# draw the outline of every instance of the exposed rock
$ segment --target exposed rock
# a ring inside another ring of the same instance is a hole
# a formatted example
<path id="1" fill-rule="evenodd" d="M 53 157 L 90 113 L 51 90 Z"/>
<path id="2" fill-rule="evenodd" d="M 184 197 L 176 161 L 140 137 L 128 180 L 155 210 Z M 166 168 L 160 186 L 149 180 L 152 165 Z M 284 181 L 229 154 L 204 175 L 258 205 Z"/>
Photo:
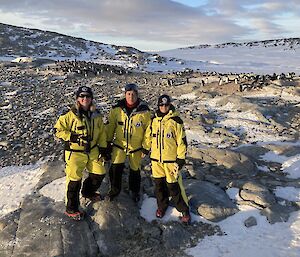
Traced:
<path id="1" fill-rule="evenodd" d="M 233 151 L 222 149 L 210 148 L 200 149 L 193 148 L 189 150 L 189 156 L 196 159 L 209 163 L 214 164 L 225 167 L 226 169 L 231 170 L 240 174 L 243 174 L 251 176 L 256 174 L 257 170 L 255 165 L 249 160 L 249 158 L 242 154 Z"/>
<path id="2" fill-rule="evenodd" d="M 21 210 L 10 214 L 0 220 L 0 230 L 1 256 L 92 256 L 124 256 L 128 257 L 143 256 L 150 257 L 185 256 L 183 249 L 197 244 L 198 240 L 208 235 L 222 234 L 219 227 L 204 223 L 198 222 L 186 227 L 175 221 L 164 223 L 156 220 L 150 223 L 140 217 L 139 208 L 130 199 L 125 185 L 121 195 L 114 203 L 102 202 L 94 204 L 82 201 L 87 204 L 88 218 L 76 224 L 63 216 L 64 204 L 60 202 L 56 203 L 38 194 L 40 189 L 54 180 L 64 176 L 64 164 L 61 160 L 63 147 L 61 143 L 53 139 L 53 125 L 62 109 L 74 101 L 74 91 L 80 85 L 84 84 L 93 87 L 95 97 L 105 117 L 113 104 L 122 96 L 121 89 L 128 82 L 138 83 L 141 95 L 145 97 L 154 111 L 157 107 L 157 96 L 166 92 L 173 96 L 175 105 L 185 123 L 189 145 L 188 163 L 182 171 L 187 193 L 194 212 L 212 221 L 219 221 L 237 212 L 237 205 L 247 204 L 262 210 L 261 214 L 267 216 L 270 223 L 288 220 L 290 212 L 299 209 L 300 203 L 289 202 L 275 197 L 272 192 L 275 186 L 289 186 L 300 187 L 300 180 L 288 178 L 283 171 L 281 163 L 259 159 L 268 151 L 287 156 L 296 156 L 300 152 L 297 144 L 258 143 L 269 136 L 266 141 L 284 141 L 296 138 L 300 127 L 299 118 L 300 107 L 283 98 L 292 94 L 298 95 L 298 88 L 284 88 L 277 86 L 267 86 L 262 89 L 257 80 L 253 84 L 253 75 L 233 75 L 231 79 L 238 79 L 248 85 L 247 92 L 238 92 L 239 85 L 231 83 L 227 75 L 193 73 L 195 83 L 190 83 L 187 73 L 159 74 L 136 73 L 112 66 L 75 61 L 53 63 L 49 66 L 43 64 L 50 61 L 39 61 L 29 64 L 10 64 L 0 65 L 0 166 L 32 164 L 39 161 L 50 160 L 58 161 L 48 166 L 32 194 L 25 198 Z M 142 164 L 142 190 L 147 196 L 154 197 L 154 186 L 150 176 L 151 166 L 147 157 Z M 242 199 L 234 204 L 223 190 L 231 187 L 239 188 Z M 115 49 L 118 53 L 133 55 L 134 50 L 129 48 Z M 99 192 L 105 194 L 108 189 L 108 179 L 106 176 Z M 245 221 L 245 226 L 255 225 L 251 217 Z M 255 94 L 254 89 L 262 96 L 268 94 L 269 98 L 259 97 Z M 143 56 L 139 55 L 137 62 L 144 63 Z M 206 82 L 196 82 L 199 75 Z M 280 203 L 284 202 L 285 206 L 276 205 L 276 198 Z M 157 61 L 165 61 L 160 56 L 156 56 Z M 261 167 L 259 173 L 255 164 Z M 221 77 L 223 84 L 218 86 Z"/>
<path id="3" fill-rule="evenodd" d="M 178 248 L 178 246 L 184 244 L 188 245 L 192 236 L 192 234 L 187 231 L 183 226 L 177 226 L 179 225 L 175 223 L 171 224 L 173 223 L 163 226 L 163 241 L 166 248 L 171 249 Z"/>
<path id="4" fill-rule="evenodd" d="M 227 217 L 232 215 L 239 211 L 234 203 L 230 199 L 226 193 L 221 189 L 213 184 L 205 181 L 188 180 L 184 182 L 186 190 L 188 196 L 190 205 L 191 205 L 192 211 L 198 214 L 211 221 L 217 222 L 226 218 Z"/>
<path id="5" fill-rule="evenodd" d="M 42 187 L 56 179 L 58 179 L 65 176 L 64 168 L 65 164 L 64 162 L 60 161 L 54 161 L 56 162 L 51 162 L 44 165 L 44 170 L 45 170 L 36 186 L 35 185 L 36 190 L 38 190 L 42 188 Z"/>
<path id="6" fill-rule="evenodd" d="M 300 210 L 298 208 L 294 206 L 283 206 L 279 204 L 274 204 L 260 211 L 261 214 L 267 217 L 269 223 L 273 224 L 279 222 L 284 222 L 288 221 L 291 212 Z"/>
<path id="7" fill-rule="evenodd" d="M 257 221 L 255 217 L 251 216 L 245 220 L 244 223 L 245 226 L 248 227 L 256 226 L 257 225 Z"/>
<path id="8" fill-rule="evenodd" d="M 71 221 L 63 215 L 64 205 L 62 202 L 58 203 L 51 202 L 50 200 L 37 194 L 33 194 L 26 197 L 21 207 L 22 208 L 15 238 L 13 242 L 14 246 L 11 254 L 6 256 L 16 257 L 23 256 L 72 256 L 76 257 L 83 256 L 98 256 L 98 247 L 89 228 L 89 225 L 84 221 L 81 222 Z M 73 246 L 75 242 L 76 247 Z"/>
<path id="9" fill-rule="evenodd" d="M 198 239 L 203 237 L 204 234 L 211 233 L 221 233 L 217 227 L 206 227 L 208 224 L 198 224 L 187 228 L 178 222 L 172 222 L 164 224 L 157 222 L 148 223 L 144 219 L 140 217 L 139 210 L 136 205 L 127 194 L 121 193 L 116 200 L 111 202 L 103 201 L 87 206 L 87 211 L 91 216 L 92 222 L 91 224 L 94 236 L 101 252 L 105 256 L 137 256 L 137 253 L 143 253 L 143 256 L 172 256 L 171 253 L 175 256 L 180 256 L 179 253 L 183 254 L 180 249 L 184 249 L 196 243 Z M 197 232 L 202 231 L 201 234 Z"/>
<path id="10" fill-rule="evenodd" d="M 20 241 L 16 239 L 16 232 L 18 228 L 18 224 L 20 215 L 20 210 L 19 210 L 12 212 L 5 216 L 1 218 L 0 223 L 2 224 L 2 228 L 0 231 L 0 255 L 4 257 L 10 257 L 12 256 L 15 245 Z"/>
<path id="11" fill-rule="evenodd" d="M 256 204 L 264 207 L 268 207 L 272 205 L 276 202 L 275 196 L 265 187 L 264 186 L 254 182 L 247 182 L 247 183 L 243 185 L 242 189 L 240 192 L 240 196 L 243 200 L 250 201 L 254 202 Z"/>
<path id="12" fill-rule="evenodd" d="M 4 223 L 5 222 L 0 222 L 0 231 L 1 231 L 8 225 Z"/>

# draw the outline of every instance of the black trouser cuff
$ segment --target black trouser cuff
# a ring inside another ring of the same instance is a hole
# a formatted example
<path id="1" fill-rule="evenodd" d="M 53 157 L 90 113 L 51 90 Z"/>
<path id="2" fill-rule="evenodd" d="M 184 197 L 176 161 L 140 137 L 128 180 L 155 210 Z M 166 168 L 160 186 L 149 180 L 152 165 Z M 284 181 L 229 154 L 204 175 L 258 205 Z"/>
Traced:
<path id="1" fill-rule="evenodd" d="M 189 211 L 189 207 L 188 206 L 184 200 L 182 196 L 181 190 L 179 185 L 177 181 L 176 183 L 167 183 L 168 190 L 176 209 L 180 212 L 185 212 Z"/>
<path id="2" fill-rule="evenodd" d="M 97 174 L 89 173 L 89 175 L 85 180 L 83 183 L 83 186 L 81 192 L 84 198 L 85 197 L 91 197 L 93 196 L 100 186 L 105 176 L 106 175 L 101 175 Z"/>
<path id="3" fill-rule="evenodd" d="M 140 188 L 141 180 L 140 170 L 135 171 L 135 170 L 130 169 L 129 176 L 129 190 L 130 190 L 135 193 L 139 193 L 140 192 Z"/>
<path id="4" fill-rule="evenodd" d="M 66 210 L 69 211 L 78 211 L 79 209 L 79 194 L 81 186 L 81 180 L 77 181 L 69 181 L 67 189 L 67 199 Z"/>
<path id="5" fill-rule="evenodd" d="M 165 212 L 168 207 L 169 203 L 169 194 L 166 179 L 165 177 L 161 178 L 154 178 L 155 188 L 155 193 L 157 201 L 158 208 Z"/>
<path id="6" fill-rule="evenodd" d="M 115 197 L 115 196 L 119 195 L 120 192 L 122 187 L 122 176 L 124 168 L 124 163 L 120 164 L 112 164 L 109 171 L 110 185 L 109 196 Z"/>

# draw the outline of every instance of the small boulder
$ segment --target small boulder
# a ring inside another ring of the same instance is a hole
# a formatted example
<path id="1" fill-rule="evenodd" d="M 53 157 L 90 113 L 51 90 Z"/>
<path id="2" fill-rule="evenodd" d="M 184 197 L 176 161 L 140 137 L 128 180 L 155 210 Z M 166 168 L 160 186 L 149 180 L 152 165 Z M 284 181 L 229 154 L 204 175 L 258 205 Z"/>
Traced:
<path id="1" fill-rule="evenodd" d="M 258 225 L 257 224 L 257 221 L 255 217 L 251 216 L 244 221 L 244 225 L 248 228 L 254 226 Z"/>
<path id="2" fill-rule="evenodd" d="M 276 201 L 275 197 L 267 188 L 262 185 L 255 182 L 248 182 L 243 185 L 241 190 L 240 192 L 240 196 L 243 200 L 248 201 L 254 202 L 256 204 L 263 207 L 269 207 L 274 204 L 276 203 Z"/>
<path id="3" fill-rule="evenodd" d="M 209 182 L 204 181 L 192 180 L 185 180 L 185 187 L 189 200 L 191 207 L 193 212 L 202 216 L 206 219 L 211 221 L 216 222 L 220 221 L 238 212 L 239 211 L 237 207 L 231 200 L 226 193 L 226 192 L 213 184 Z"/>

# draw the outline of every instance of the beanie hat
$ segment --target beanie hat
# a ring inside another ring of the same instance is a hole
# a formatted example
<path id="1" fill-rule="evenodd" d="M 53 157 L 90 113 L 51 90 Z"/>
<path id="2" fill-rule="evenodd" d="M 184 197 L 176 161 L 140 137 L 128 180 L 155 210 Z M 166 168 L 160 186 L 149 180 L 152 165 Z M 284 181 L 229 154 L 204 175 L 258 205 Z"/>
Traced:
<path id="1" fill-rule="evenodd" d="M 171 101 L 171 100 L 170 96 L 169 96 L 165 94 L 163 95 L 161 95 L 158 99 L 158 106 L 163 105 L 170 105 Z"/>
<path id="2" fill-rule="evenodd" d="M 77 89 L 76 94 L 76 98 L 78 98 L 81 93 L 83 93 L 87 95 L 90 95 L 93 99 L 93 93 L 91 88 L 86 86 L 81 86 Z"/>
<path id="3" fill-rule="evenodd" d="M 132 83 L 128 84 L 125 86 L 125 93 L 128 91 L 135 91 L 137 93 L 138 92 L 138 88 L 136 84 Z"/>

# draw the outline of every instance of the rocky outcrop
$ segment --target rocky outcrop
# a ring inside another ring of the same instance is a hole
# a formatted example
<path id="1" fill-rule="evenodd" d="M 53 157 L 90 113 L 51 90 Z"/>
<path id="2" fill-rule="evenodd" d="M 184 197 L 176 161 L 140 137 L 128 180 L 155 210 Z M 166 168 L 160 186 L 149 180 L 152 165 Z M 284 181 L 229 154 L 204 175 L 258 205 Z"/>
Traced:
<path id="1" fill-rule="evenodd" d="M 196 159 L 200 160 L 206 163 L 215 164 L 216 166 L 220 166 L 230 171 L 230 170 L 239 174 L 243 174 L 251 176 L 256 174 L 257 170 L 256 166 L 254 165 L 248 157 L 243 154 L 229 150 L 225 149 L 208 148 L 196 149 L 194 148 L 189 150 L 189 156 Z"/>
<path id="2" fill-rule="evenodd" d="M 247 201 L 251 201 L 260 206 L 265 207 L 269 207 L 275 203 L 276 202 L 275 197 L 267 188 L 262 185 L 259 184 L 254 182 L 248 182 L 243 185 L 241 190 L 240 191 L 240 196 L 242 199 Z"/>
<path id="3" fill-rule="evenodd" d="M 186 191 L 189 198 L 189 202 L 193 211 L 202 216 L 206 219 L 211 221 L 216 222 L 220 221 L 238 212 L 239 211 L 237 207 L 223 190 L 211 183 L 210 182 L 193 180 L 186 180 L 185 185 Z"/>

